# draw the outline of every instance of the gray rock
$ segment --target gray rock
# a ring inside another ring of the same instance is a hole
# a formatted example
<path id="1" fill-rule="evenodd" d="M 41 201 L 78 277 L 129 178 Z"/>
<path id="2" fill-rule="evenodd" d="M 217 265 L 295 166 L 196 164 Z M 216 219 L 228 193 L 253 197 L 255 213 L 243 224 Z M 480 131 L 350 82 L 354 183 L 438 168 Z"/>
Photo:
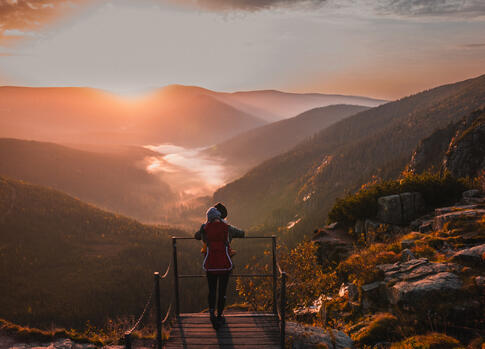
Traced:
<path id="1" fill-rule="evenodd" d="M 461 120 L 457 128 L 456 134 L 451 141 L 443 163 L 444 168 L 450 171 L 455 177 L 476 177 L 481 171 L 485 169 L 485 110 L 482 109 L 472 113 Z"/>
<path id="2" fill-rule="evenodd" d="M 431 275 L 430 275 L 415 281 L 402 281 L 395 284 L 390 288 L 389 297 L 392 304 L 399 304 L 416 305 L 424 301 L 432 298 L 439 299 L 443 296 L 449 296 L 453 294 L 462 287 L 462 282 L 458 276 L 449 272 L 443 272 Z"/>
<path id="3" fill-rule="evenodd" d="M 364 222 L 361 220 L 357 220 L 354 227 L 354 231 L 359 237 L 363 232 L 364 234 Z"/>
<path id="4" fill-rule="evenodd" d="M 377 281 L 372 283 L 361 286 L 362 294 L 362 306 L 364 310 L 368 310 L 380 306 L 385 300 L 385 283 L 381 281 Z"/>
<path id="5" fill-rule="evenodd" d="M 434 218 L 433 227 L 434 230 L 439 230 L 443 229 L 446 223 L 460 219 L 467 218 L 477 218 L 485 215 L 485 209 L 467 209 L 463 210 L 460 210 L 439 215 Z"/>
<path id="6" fill-rule="evenodd" d="M 473 209 L 477 208 L 477 205 L 457 205 L 453 206 L 438 208 L 435 209 L 435 216 L 437 216 L 453 212 L 455 212 L 469 209 Z"/>
<path id="7" fill-rule="evenodd" d="M 484 262 L 485 250 L 485 243 L 474 247 L 462 250 L 454 254 L 452 258 L 452 261 L 464 264 L 471 265 L 479 265 Z"/>
<path id="8" fill-rule="evenodd" d="M 457 269 L 455 265 L 448 263 L 434 263 L 430 262 L 425 258 L 419 258 L 404 262 L 399 262 L 392 264 L 388 264 L 378 265 L 377 268 L 383 271 L 385 275 L 384 281 L 388 284 L 391 284 L 402 281 L 412 281 L 420 279 L 433 274 L 450 271 L 454 271 Z"/>
<path id="9" fill-rule="evenodd" d="M 417 259 L 416 258 L 412 251 L 406 248 L 401 253 L 401 261 L 405 262 L 408 261 L 415 259 Z"/>
<path id="10" fill-rule="evenodd" d="M 467 198 L 478 197 L 480 196 L 480 190 L 476 189 L 471 189 L 473 190 L 469 190 L 462 193 L 463 198 Z"/>
<path id="11" fill-rule="evenodd" d="M 425 206 L 424 201 L 420 193 L 415 192 L 411 193 L 410 192 L 381 197 L 377 199 L 378 207 L 377 218 L 381 221 L 390 224 L 395 224 L 399 225 L 406 224 L 418 216 L 418 214 L 424 211 Z"/>
<path id="12" fill-rule="evenodd" d="M 413 240 L 403 240 L 399 243 L 401 244 L 401 249 L 408 249 L 412 247 L 414 247 L 415 243 L 415 241 Z"/>
<path id="13" fill-rule="evenodd" d="M 433 231 L 433 222 L 431 221 L 430 221 L 423 223 L 419 228 L 419 232 L 422 233 L 427 233 Z"/>
<path id="14" fill-rule="evenodd" d="M 476 276 L 475 279 L 475 283 L 479 289 L 480 289 L 482 293 L 485 293 L 485 277 L 483 276 Z"/>
<path id="15" fill-rule="evenodd" d="M 353 348 L 353 342 L 348 335 L 341 331 L 335 330 L 329 330 L 312 326 L 308 326 L 293 322 L 287 322 L 286 327 L 286 333 L 290 343 L 290 348 L 295 349 L 310 349 L 317 348 L 319 344 L 325 344 L 330 349 L 340 349 Z"/>

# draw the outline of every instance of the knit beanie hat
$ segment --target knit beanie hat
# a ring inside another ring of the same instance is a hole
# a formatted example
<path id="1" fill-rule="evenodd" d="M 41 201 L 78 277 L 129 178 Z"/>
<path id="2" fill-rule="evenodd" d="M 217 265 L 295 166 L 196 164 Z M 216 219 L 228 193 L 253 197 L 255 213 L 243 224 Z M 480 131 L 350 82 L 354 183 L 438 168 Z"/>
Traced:
<path id="1" fill-rule="evenodd" d="M 219 210 L 218 210 L 214 207 L 210 207 L 212 208 L 209 208 L 206 214 L 207 216 L 207 221 L 210 222 L 215 221 L 213 220 L 219 219 L 221 218 L 221 214 Z"/>
<path id="2" fill-rule="evenodd" d="M 221 213 L 221 218 L 224 219 L 227 217 L 227 211 L 226 207 L 220 202 L 213 206 Z"/>

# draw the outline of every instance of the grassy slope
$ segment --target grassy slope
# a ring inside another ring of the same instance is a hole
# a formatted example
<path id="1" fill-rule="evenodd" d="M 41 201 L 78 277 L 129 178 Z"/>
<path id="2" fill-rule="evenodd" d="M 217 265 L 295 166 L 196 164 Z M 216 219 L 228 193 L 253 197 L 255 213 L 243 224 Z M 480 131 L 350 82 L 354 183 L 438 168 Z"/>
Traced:
<path id="1" fill-rule="evenodd" d="M 231 209 L 231 218 L 237 224 L 244 226 L 252 226 L 266 222 L 269 227 L 275 227 L 286 223 L 298 213 L 304 216 L 304 220 L 296 226 L 297 231 L 304 232 L 324 223 L 326 214 L 336 198 L 343 195 L 346 190 L 354 191 L 375 176 L 390 178 L 397 176 L 409 160 L 419 141 L 428 136 L 437 128 L 443 127 L 485 104 L 485 75 L 476 78 L 436 88 L 362 112 L 346 119 L 324 130 L 286 153 L 271 159 L 255 168 L 242 178 L 227 185 L 216 192 L 214 196 L 214 200 L 226 202 Z M 310 193 L 311 200 L 302 201 Z"/>

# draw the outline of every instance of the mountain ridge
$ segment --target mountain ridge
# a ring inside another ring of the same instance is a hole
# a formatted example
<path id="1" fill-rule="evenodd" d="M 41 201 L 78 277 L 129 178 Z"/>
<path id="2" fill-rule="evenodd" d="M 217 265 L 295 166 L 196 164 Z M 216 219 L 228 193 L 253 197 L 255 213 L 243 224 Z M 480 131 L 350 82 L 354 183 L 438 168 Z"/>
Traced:
<path id="1" fill-rule="evenodd" d="M 233 212 L 231 218 L 235 223 L 246 227 L 265 224 L 274 228 L 284 225 L 296 216 L 307 217 L 295 227 L 301 233 L 311 231 L 316 226 L 322 226 L 325 222 L 325 215 L 333 201 L 347 190 L 353 191 L 376 176 L 384 179 L 393 178 L 399 174 L 409 160 L 418 142 L 433 132 L 439 124 L 445 125 L 462 117 L 469 112 L 485 105 L 485 74 L 478 77 L 424 91 L 420 93 L 364 111 L 341 121 L 320 132 L 308 140 L 301 143 L 288 152 L 268 160 L 250 171 L 243 177 L 219 189 L 214 195 L 214 200 L 226 202 Z"/>

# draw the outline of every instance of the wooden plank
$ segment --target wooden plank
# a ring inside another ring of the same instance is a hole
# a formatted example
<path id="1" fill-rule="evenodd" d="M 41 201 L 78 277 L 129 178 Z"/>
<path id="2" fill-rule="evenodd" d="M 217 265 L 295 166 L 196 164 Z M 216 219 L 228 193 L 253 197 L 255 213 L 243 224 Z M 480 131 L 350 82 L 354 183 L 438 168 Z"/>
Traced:
<path id="1" fill-rule="evenodd" d="M 231 312 L 229 313 L 224 313 L 225 318 L 226 317 L 276 317 L 275 314 L 271 313 L 264 313 L 242 312 Z M 194 318 L 203 317 L 209 317 L 209 313 L 181 313 L 178 317 L 183 318 L 196 317 Z"/>
<path id="2" fill-rule="evenodd" d="M 163 348 L 170 349 L 176 349 L 180 348 L 189 349 L 215 349 L 219 348 L 224 349 L 255 349 L 259 348 L 272 349 L 281 349 L 280 345 L 265 345 L 263 346 L 259 344 L 242 344 L 234 345 L 212 344 L 190 344 L 185 345 L 181 344 L 175 344 L 167 343 Z"/>
<path id="3" fill-rule="evenodd" d="M 235 345 L 249 345 L 247 344 L 256 345 L 274 345 L 279 343 L 274 340 L 266 340 L 255 338 L 242 338 L 238 339 L 230 338 L 185 338 L 181 339 L 171 340 L 170 343 L 175 344 L 199 345 L 202 344 Z"/>
<path id="4" fill-rule="evenodd" d="M 234 318 L 225 318 L 225 322 L 229 324 L 243 323 L 264 324 L 268 323 L 271 324 L 280 322 L 274 318 L 260 318 L 238 317 Z M 184 319 L 179 319 L 173 322 L 175 323 L 186 324 L 199 324 L 210 323 L 210 318 L 186 318 Z"/>
<path id="5" fill-rule="evenodd" d="M 264 348 L 279 349 L 280 337 L 279 320 L 274 314 L 262 313 L 236 312 L 225 314 L 225 321 L 217 331 L 213 328 L 208 313 L 181 314 L 173 323 L 170 335 L 165 347 L 166 349 L 179 348 L 209 349 L 222 348 L 227 349 L 234 348 L 249 349 Z"/>
<path id="6" fill-rule="evenodd" d="M 213 337 L 220 338 L 246 338 L 249 336 L 252 338 L 279 338 L 279 332 L 267 333 L 241 332 L 240 333 L 224 332 L 219 332 L 216 334 L 208 332 L 194 332 L 196 333 L 184 334 L 186 333 L 170 334 L 170 339 L 183 338 L 215 338 Z"/>

